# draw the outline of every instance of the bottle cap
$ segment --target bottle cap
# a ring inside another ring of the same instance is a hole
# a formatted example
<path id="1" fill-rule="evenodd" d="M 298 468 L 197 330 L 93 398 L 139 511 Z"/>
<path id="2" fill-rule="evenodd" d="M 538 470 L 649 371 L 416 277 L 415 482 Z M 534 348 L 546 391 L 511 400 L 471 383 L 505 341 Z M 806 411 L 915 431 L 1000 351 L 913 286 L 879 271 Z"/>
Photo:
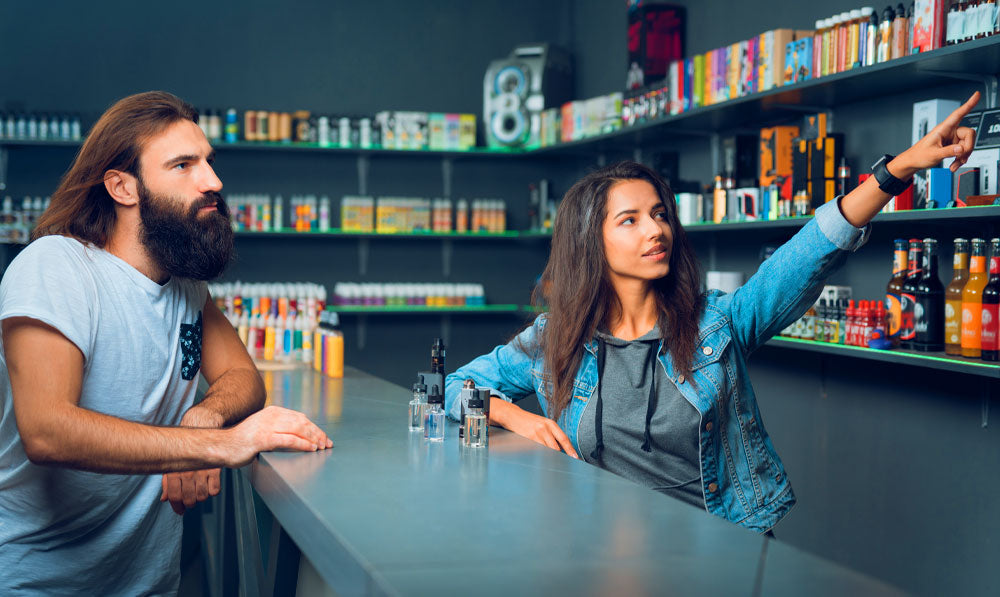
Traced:
<path id="1" fill-rule="evenodd" d="M 428 396 L 428 404 L 444 404 L 444 399 L 438 385 L 434 384 L 431 388 L 430 392 Z"/>

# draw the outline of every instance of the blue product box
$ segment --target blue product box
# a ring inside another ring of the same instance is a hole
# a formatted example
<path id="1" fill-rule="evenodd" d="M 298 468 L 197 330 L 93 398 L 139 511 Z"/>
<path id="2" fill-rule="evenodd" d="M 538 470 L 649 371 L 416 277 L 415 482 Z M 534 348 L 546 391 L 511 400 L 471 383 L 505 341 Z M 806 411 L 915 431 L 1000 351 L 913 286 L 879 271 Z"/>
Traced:
<path id="1" fill-rule="evenodd" d="M 932 168 L 927 170 L 929 180 L 928 184 L 927 203 L 926 208 L 942 208 L 946 206 L 951 199 L 952 191 L 952 171 L 948 168 Z"/>

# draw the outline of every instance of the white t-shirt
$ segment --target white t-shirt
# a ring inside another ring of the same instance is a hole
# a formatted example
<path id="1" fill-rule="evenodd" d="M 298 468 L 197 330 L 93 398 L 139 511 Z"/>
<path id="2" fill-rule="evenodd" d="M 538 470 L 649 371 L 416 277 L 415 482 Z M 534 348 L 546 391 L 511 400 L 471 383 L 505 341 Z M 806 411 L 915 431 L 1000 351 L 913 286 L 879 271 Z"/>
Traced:
<path id="1" fill-rule="evenodd" d="M 0 319 L 24 315 L 54 327 L 81 350 L 85 360 L 80 407 L 131 421 L 160 426 L 177 426 L 186 410 L 193 404 L 201 361 L 202 309 L 207 297 L 206 283 L 174 278 L 161 286 L 111 253 L 66 237 L 48 235 L 30 244 L 13 260 L 0 283 Z M 174 594 L 178 588 L 182 520 L 166 502 L 160 502 L 161 475 L 112 475 L 33 465 L 26 457 L 17 428 L 6 361 L 0 352 L 0 593 L 117 595 Z"/>

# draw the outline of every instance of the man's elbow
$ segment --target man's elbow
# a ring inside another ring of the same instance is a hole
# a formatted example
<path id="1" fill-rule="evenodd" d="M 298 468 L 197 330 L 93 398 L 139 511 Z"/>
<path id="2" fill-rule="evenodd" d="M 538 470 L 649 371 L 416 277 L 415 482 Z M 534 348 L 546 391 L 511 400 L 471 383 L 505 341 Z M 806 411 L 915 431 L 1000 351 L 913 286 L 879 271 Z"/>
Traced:
<path id="1" fill-rule="evenodd" d="M 44 432 L 39 431 L 37 432 L 21 433 L 21 439 L 24 451 L 28 459 L 35 465 L 50 466 L 64 464 L 64 458 L 58 442 L 51 435 Z"/>

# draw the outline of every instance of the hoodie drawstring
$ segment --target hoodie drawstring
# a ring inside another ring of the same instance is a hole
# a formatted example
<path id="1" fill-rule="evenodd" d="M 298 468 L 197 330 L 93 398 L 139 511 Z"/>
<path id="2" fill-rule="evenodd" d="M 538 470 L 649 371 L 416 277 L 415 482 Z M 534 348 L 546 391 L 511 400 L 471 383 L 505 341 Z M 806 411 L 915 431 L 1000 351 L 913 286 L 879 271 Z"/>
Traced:
<path id="1" fill-rule="evenodd" d="M 601 459 L 604 447 L 603 436 L 603 412 L 602 379 L 605 366 L 606 350 L 604 339 L 598 338 L 597 364 L 598 368 L 597 400 L 595 418 L 595 424 L 596 446 L 589 456 L 596 461 Z M 647 398 L 647 406 L 645 416 L 644 439 L 641 449 L 646 452 L 651 452 L 651 441 L 650 424 L 654 409 L 654 404 L 656 395 L 655 370 L 657 348 L 654 343 L 650 348 L 646 358 L 646 362 L 649 372 L 649 380 L 650 386 Z"/>

